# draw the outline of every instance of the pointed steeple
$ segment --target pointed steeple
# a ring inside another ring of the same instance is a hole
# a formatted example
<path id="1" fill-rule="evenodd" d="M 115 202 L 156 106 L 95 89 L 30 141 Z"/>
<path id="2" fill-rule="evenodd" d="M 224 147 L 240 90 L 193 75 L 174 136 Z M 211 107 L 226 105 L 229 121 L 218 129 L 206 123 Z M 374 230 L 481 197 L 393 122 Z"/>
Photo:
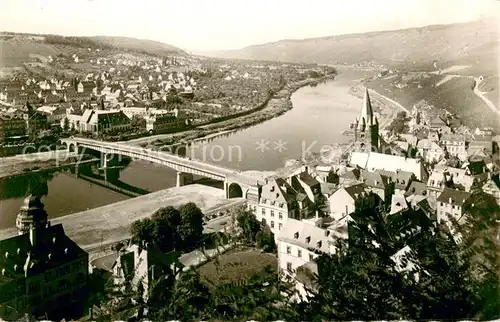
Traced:
<path id="1" fill-rule="evenodd" d="M 369 94 L 368 88 L 366 86 L 365 88 L 365 92 L 362 105 L 360 116 L 360 120 L 364 120 L 366 125 L 369 126 L 374 124 L 374 117 L 370 99 Z"/>

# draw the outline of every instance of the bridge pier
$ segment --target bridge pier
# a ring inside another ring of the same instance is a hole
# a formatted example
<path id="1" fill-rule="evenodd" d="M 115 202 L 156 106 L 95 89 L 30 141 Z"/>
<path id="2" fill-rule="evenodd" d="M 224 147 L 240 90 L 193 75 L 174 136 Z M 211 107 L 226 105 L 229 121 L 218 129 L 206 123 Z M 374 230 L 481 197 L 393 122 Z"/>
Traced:
<path id="1" fill-rule="evenodd" d="M 177 172 L 176 185 L 176 187 L 180 187 L 185 185 L 193 183 L 193 175 L 189 173 Z"/>
<path id="2" fill-rule="evenodd" d="M 223 183 L 224 195 L 226 199 L 229 199 L 229 184 L 226 179 Z"/>

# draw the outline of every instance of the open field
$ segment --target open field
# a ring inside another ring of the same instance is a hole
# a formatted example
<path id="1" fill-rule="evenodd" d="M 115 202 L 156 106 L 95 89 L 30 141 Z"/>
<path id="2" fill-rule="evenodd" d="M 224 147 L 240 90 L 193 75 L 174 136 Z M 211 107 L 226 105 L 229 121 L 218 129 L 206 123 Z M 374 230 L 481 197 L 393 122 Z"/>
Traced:
<path id="1" fill-rule="evenodd" d="M 205 279 L 215 284 L 221 284 L 240 281 L 249 277 L 261 271 L 268 265 L 277 271 L 277 257 L 273 254 L 263 253 L 259 250 L 253 249 L 248 249 L 246 250 L 236 250 L 230 251 L 218 257 L 218 269 L 215 263 L 216 260 L 212 260 L 201 266 L 197 270 Z"/>

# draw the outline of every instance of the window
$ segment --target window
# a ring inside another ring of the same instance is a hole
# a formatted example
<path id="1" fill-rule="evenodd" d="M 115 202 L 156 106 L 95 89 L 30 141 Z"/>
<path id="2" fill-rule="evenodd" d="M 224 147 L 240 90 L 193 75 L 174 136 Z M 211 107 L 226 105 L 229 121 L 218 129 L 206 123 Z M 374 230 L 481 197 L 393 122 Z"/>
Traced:
<path id="1" fill-rule="evenodd" d="M 288 271 L 292 271 L 292 263 L 288 262 L 287 262 L 286 266 L 287 264 L 287 269 Z"/>
<path id="2" fill-rule="evenodd" d="M 297 252 L 297 255 L 300 259 L 302 256 L 302 251 L 299 249 Z"/>
<path id="3" fill-rule="evenodd" d="M 274 228 L 274 221 L 271 221 L 271 228 Z"/>
<path id="4" fill-rule="evenodd" d="M 443 206 L 443 203 L 441 201 L 440 206 Z"/>
<path id="5" fill-rule="evenodd" d="M 287 246 L 286 249 L 287 254 L 291 254 L 291 247 L 289 246 Z"/>
<path id="6" fill-rule="evenodd" d="M 273 217 L 274 217 L 274 212 L 272 209 L 270 212 L 270 216 Z"/>
<path id="7" fill-rule="evenodd" d="M 281 230 L 282 228 L 282 223 L 279 223 L 278 229 Z"/>
<path id="8" fill-rule="evenodd" d="M 279 219 L 283 219 L 283 216 L 281 212 L 279 212 Z"/>
<path id="9" fill-rule="evenodd" d="M 310 261 L 314 260 L 314 256 L 311 254 L 309 254 L 309 261 Z"/>
<path id="10" fill-rule="evenodd" d="M 455 209 L 455 205 L 452 205 L 452 209 Z"/>
<path id="11" fill-rule="evenodd" d="M 261 214 L 264 215 L 265 215 L 265 208 L 262 208 L 261 210 Z"/>

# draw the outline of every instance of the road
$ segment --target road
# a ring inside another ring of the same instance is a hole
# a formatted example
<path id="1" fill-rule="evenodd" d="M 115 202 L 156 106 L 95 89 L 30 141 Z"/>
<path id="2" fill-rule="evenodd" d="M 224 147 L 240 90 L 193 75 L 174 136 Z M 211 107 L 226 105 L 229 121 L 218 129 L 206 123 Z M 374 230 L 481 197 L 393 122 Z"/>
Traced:
<path id="1" fill-rule="evenodd" d="M 476 77 L 475 80 L 475 86 L 473 90 L 476 95 L 482 100 L 483 100 L 488 107 L 489 108 L 495 113 L 499 114 L 500 116 L 500 112 L 494 104 L 488 98 L 484 96 L 484 93 L 479 90 L 479 86 L 481 82 L 481 80 L 480 79 Z"/>
<path id="2" fill-rule="evenodd" d="M 232 220 L 231 215 L 228 215 L 214 219 L 210 221 L 205 224 L 203 233 L 208 234 L 206 233 L 220 232 L 224 231 L 226 229 L 230 229 L 232 226 Z"/>
<path id="3" fill-rule="evenodd" d="M 385 105 L 393 106 L 390 108 L 392 112 L 391 116 L 389 117 L 381 124 L 380 129 L 382 130 L 389 126 L 397 113 L 398 109 L 403 111 L 407 113 L 407 115 L 410 115 L 410 111 L 399 103 L 371 89 L 369 89 L 369 93 L 373 96 L 377 98 L 381 101 L 385 103 Z"/>

